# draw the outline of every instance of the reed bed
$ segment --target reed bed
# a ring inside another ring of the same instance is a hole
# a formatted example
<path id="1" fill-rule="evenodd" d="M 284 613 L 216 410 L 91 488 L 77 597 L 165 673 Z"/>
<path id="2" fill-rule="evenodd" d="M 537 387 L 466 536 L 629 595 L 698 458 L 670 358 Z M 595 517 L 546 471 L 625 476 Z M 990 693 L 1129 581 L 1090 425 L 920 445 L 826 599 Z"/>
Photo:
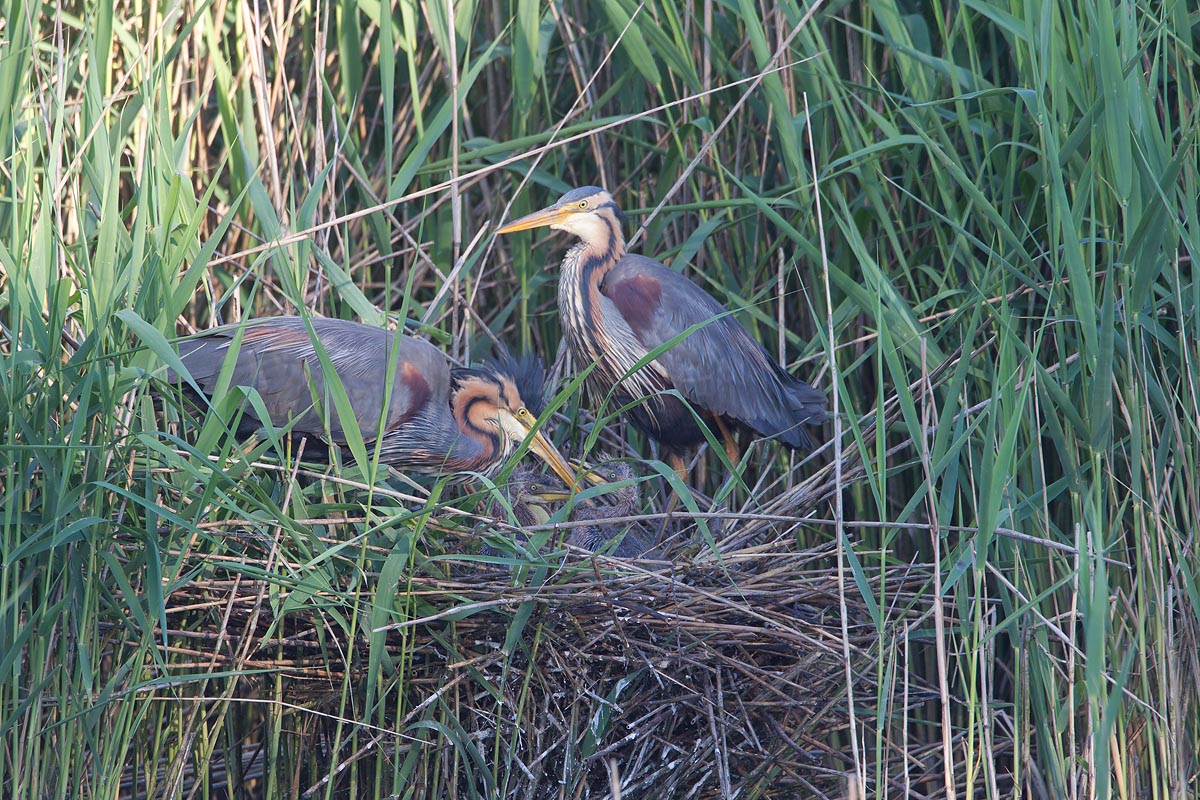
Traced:
<path id="1" fill-rule="evenodd" d="M 1198 15 L 1184 2 L 751 3 L 506 2 L 3 2 L 0 17 L 0 797 L 401 798 L 1191 797 L 1200 773 L 1200 412 Z M 467 365 L 501 342 L 539 352 L 554 371 L 546 430 L 573 457 L 626 459 L 641 480 L 639 511 L 623 522 L 662 536 L 669 559 L 627 562 L 566 547 L 569 507 L 520 538 L 495 507 L 496 486 L 409 480 L 367 460 L 322 467 L 229 435 L 239 396 L 191 414 L 163 381 L 176 337 L 229 320 L 302 311 L 406 329 Z M 497 226 L 580 184 L 604 184 L 630 216 L 631 248 L 669 263 L 717 297 L 791 371 L 828 394 L 837 413 L 812 455 L 755 442 L 737 472 L 709 450 L 697 455 L 696 488 L 668 513 L 672 472 L 612 408 L 592 406 L 559 346 L 555 265 L 568 244 L 556 235 L 491 236 Z"/>
<path id="2" fill-rule="evenodd" d="M 562 552 L 524 569 L 545 572 L 522 583 L 509 569 L 445 561 L 449 577 L 413 576 L 406 587 L 418 616 L 371 629 L 364 626 L 354 638 L 340 636 L 328 617 L 355 615 L 343 588 L 293 601 L 303 591 L 243 577 L 244 566 L 261 563 L 280 542 L 262 542 L 227 560 L 195 557 L 195 577 L 171 593 L 166 613 L 171 668 L 163 676 L 214 672 L 241 676 L 234 694 L 306 709 L 325 722 L 310 726 L 295 747 L 326 752 L 339 714 L 340 685 L 368 681 L 371 634 L 382 634 L 381 656 L 403 669 L 395 717 L 369 731 L 375 743 L 345 756 L 341 769 L 384 748 L 402 758 L 423 752 L 482 794 L 589 796 L 609 792 L 614 782 L 624 793 L 707 794 L 767 790 L 767 796 L 843 787 L 849 755 L 829 745 L 831 734 L 845 730 L 846 667 L 837 579 L 826 568 L 829 550 L 800 552 L 786 539 L 722 554 L 724 565 L 620 560 Z M 879 641 L 861 604 L 851 604 L 849 650 L 855 686 L 865 692 L 872 682 Z M 922 614 L 917 590 L 927 577 L 909 568 L 891 580 L 898 590 L 895 625 Z M 438 748 L 423 725 L 435 710 L 453 709 L 458 747 Z M 507 766 L 504 787 L 480 765 L 497 761 Z M 243 747 L 243 772 L 267 756 Z M 512 642 L 516 616 L 530 644 Z M 303 574 L 303 563 L 279 564 L 281 573 Z M 921 703 L 934 689 L 926 687 L 909 698 Z M 304 770 L 313 790 L 325 780 Z M 329 639 L 336 638 L 338 658 L 331 659 Z"/>

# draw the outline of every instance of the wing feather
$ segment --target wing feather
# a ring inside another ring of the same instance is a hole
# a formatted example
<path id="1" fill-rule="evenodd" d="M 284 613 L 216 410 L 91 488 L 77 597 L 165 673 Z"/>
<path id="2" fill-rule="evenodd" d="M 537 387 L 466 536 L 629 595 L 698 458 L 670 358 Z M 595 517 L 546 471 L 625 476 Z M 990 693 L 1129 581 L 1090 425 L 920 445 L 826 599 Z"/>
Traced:
<path id="1" fill-rule="evenodd" d="M 777 437 L 798 448 L 812 445 L 801 423 L 819 424 L 825 420 L 825 396 L 780 368 L 761 345 L 714 298 L 691 281 L 654 260 L 636 255 L 626 255 L 607 276 L 601 290 L 614 304 L 648 352 L 668 342 L 695 326 L 700 326 L 655 359 L 681 395 L 697 406 L 741 421 L 765 436 Z"/>
<path id="2" fill-rule="evenodd" d="M 432 397 L 448 397 L 449 368 L 443 356 L 431 345 L 380 328 L 343 320 L 312 318 L 312 326 L 346 392 L 364 438 L 370 440 L 379 435 L 380 412 L 385 398 L 389 405 L 383 429 L 390 430 L 420 410 Z M 279 317 L 246 322 L 230 385 L 252 386 L 260 393 L 274 424 L 282 425 L 295 418 L 294 432 L 325 435 L 324 415 L 312 405 L 314 395 L 320 401 L 327 397 L 327 387 L 320 361 L 305 321 L 299 317 Z M 232 324 L 179 343 L 181 357 L 200 387 L 211 395 L 239 327 Z M 333 412 L 328 429 L 334 441 L 344 441 L 344 429 Z M 385 391 L 393 344 L 399 347 L 390 395 Z"/>

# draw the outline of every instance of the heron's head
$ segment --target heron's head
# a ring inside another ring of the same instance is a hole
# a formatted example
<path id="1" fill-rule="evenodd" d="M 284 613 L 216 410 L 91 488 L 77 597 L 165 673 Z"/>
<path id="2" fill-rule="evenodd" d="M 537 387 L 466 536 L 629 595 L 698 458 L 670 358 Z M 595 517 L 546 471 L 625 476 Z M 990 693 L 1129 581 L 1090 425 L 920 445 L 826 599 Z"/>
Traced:
<path id="1" fill-rule="evenodd" d="M 605 243 L 612 238 L 621 239 L 620 225 L 624 217 L 609 192 L 597 186 L 586 186 L 566 192 L 554 205 L 515 220 L 500 228 L 496 233 L 503 234 L 543 227 L 566 231 L 590 244 Z"/>
<path id="2" fill-rule="evenodd" d="M 598 502 L 604 502 L 608 507 L 619 509 L 614 515 L 621 515 L 632 512 L 640 503 L 640 484 L 643 479 L 637 478 L 632 466 L 624 461 L 608 460 L 594 467 L 584 475 L 585 479 L 597 485 L 607 484 L 609 489 L 593 498 Z"/>
<path id="3" fill-rule="evenodd" d="M 515 447 L 528 440 L 528 449 L 543 460 L 569 486 L 575 486 L 577 481 L 572 467 L 538 427 L 538 418 L 528 407 L 522 397 L 513 376 L 490 367 L 477 369 L 456 369 L 451 372 L 450 406 L 459 427 L 466 434 L 474 437 L 493 449 L 495 461 L 499 461 L 512 452 Z M 589 477 L 593 483 L 601 479 Z"/>
<path id="4" fill-rule="evenodd" d="M 553 503 L 560 503 L 568 501 L 571 495 L 566 486 L 555 476 L 539 473 L 527 468 L 519 468 L 512 473 L 507 485 L 507 493 L 512 503 L 541 508 L 546 508 Z"/>

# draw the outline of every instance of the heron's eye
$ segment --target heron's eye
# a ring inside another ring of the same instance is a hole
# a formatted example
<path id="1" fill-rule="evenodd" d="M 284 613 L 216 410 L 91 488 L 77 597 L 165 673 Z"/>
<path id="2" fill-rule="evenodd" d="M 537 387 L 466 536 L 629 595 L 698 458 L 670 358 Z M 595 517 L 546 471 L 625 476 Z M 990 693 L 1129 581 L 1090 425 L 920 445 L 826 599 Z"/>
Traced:
<path id="1" fill-rule="evenodd" d="M 535 483 L 531 485 L 530 489 L 533 494 L 538 494 L 542 493 L 543 489 L 542 485 L 538 483 Z"/>
<path id="2" fill-rule="evenodd" d="M 586 199 L 578 202 L 578 208 L 585 211 L 588 207 L 588 202 Z"/>
<path id="3" fill-rule="evenodd" d="M 528 418 L 532 415 L 530 413 L 525 407 L 521 407 L 517 409 L 517 416 L 523 419 Z"/>
<path id="4" fill-rule="evenodd" d="M 615 470 L 608 473 L 608 482 L 614 482 L 618 479 L 618 475 Z"/>

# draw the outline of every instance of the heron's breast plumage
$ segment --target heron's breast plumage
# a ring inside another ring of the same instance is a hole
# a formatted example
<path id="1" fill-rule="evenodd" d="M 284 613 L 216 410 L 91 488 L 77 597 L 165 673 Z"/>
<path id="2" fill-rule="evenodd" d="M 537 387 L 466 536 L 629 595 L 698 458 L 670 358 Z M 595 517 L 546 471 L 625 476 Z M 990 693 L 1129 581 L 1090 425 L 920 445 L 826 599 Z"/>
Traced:
<path id="1" fill-rule="evenodd" d="M 595 363 L 595 367 L 586 380 L 589 390 L 597 401 L 602 401 L 615 385 L 618 389 L 619 405 L 644 397 L 654 397 L 673 387 L 669 378 L 656 359 L 639 367 L 639 362 L 649 353 L 618 308 L 600 289 L 604 279 L 614 263 L 582 242 L 568 252 L 562 264 L 558 298 L 564 332 L 578 370 Z M 652 414 L 655 403 L 650 403 L 647 408 Z"/>

